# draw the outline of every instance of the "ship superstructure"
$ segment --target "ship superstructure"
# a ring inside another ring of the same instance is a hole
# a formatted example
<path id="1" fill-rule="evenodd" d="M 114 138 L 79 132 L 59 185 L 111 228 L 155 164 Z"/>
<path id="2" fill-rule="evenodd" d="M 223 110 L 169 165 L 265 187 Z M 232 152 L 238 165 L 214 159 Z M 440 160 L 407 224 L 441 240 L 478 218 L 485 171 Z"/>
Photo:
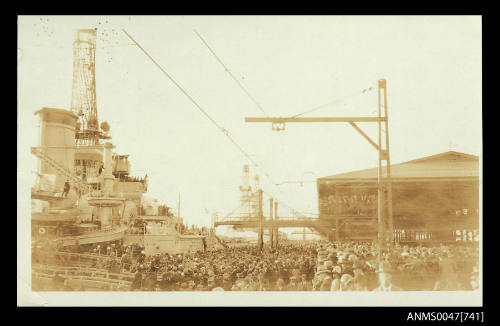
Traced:
<path id="1" fill-rule="evenodd" d="M 71 102 L 71 110 L 45 107 L 35 112 L 39 119 L 39 143 L 30 150 L 39 160 L 36 183 L 32 190 L 32 237 L 34 245 L 49 247 L 54 249 L 72 246 L 78 247 L 108 242 L 133 243 L 143 244 L 146 250 L 151 252 L 166 251 L 179 252 L 202 249 L 206 236 L 198 235 L 185 236 L 180 233 L 183 218 L 163 215 L 165 210 L 153 214 L 144 209 L 143 195 L 148 190 L 148 176 L 140 177 L 132 176 L 129 155 L 115 153 L 109 132 L 111 128 L 107 122 L 99 123 L 97 106 L 95 65 L 97 29 L 80 29 L 75 32 L 75 40 L 73 44 L 73 84 Z"/>

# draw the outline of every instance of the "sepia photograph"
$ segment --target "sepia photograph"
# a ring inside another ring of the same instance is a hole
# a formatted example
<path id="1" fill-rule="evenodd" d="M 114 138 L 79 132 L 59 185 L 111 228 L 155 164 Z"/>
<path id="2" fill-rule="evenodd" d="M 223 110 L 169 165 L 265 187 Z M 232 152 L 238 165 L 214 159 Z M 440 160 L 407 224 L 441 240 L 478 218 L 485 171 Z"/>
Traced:
<path id="1" fill-rule="evenodd" d="M 18 15 L 17 64 L 17 156 L 18 306 L 84 305 L 223 306 L 418 306 L 480 306 L 482 302 L 482 16 L 139 16 L 56 16 Z"/>

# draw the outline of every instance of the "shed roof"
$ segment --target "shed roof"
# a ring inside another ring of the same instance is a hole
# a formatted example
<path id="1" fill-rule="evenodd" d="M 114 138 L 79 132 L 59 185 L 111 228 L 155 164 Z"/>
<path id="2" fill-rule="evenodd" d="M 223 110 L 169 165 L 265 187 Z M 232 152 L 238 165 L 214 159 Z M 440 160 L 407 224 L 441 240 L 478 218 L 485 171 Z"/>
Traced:
<path id="1" fill-rule="evenodd" d="M 477 156 L 453 151 L 446 152 L 413 160 L 397 164 L 391 164 L 391 175 L 392 179 L 418 179 L 441 178 L 478 178 L 479 174 L 479 157 Z M 369 180 L 378 178 L 378 168 L 367 169 L 343 173 L 329 176 L 318 179 L 318 182 L 331 180 L 348 181 L 358 181 Z M 383 170 L 383 177 L 386 177 L 385 168 Z"/>

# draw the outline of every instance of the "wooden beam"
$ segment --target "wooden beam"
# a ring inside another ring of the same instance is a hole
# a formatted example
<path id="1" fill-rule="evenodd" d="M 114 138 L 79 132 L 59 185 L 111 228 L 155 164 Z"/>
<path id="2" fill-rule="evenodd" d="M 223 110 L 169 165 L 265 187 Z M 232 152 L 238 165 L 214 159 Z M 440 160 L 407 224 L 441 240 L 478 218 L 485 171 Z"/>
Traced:
<path id="1" fill-rule="evenodd" d="M 386 121 L 387 118 L 383 117 L 305 117 L 301 118 L 285 117 L 246 117 L 244 122 L 261 122 L 284 123 L 293 123 L 316 122 L 373 122 Z"/>
<path id="2" fill-rule="evenodd" d="M 351 121 L 348 123 L 363 136 L 377 151 L 379 150 L 379 146 L 365 133 L 353 122 Z"/>

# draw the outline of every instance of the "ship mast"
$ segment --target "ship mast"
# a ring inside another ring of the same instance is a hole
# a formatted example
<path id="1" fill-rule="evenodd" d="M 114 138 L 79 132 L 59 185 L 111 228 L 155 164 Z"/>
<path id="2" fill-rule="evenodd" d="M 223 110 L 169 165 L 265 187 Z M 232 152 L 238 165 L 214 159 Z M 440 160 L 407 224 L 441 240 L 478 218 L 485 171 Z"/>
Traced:
<path id="1" fill-rule="evenodd" d="M 75 33 L 75 40 L 73 44 L 73 80 L 72 89 L 71 110 L 78 118 L 75 133 L 75 142 L 78 148 L 75 153 L 75 173 L 85 181 L 89 178 L 94 178 L 98 176 L 103 163 L 102 153 L 102 149 L 92 149 L 92 147 L 99 146 L 101 139 L 111 139 L 108 135 L 109 127 L 108 123 L 104 122 L 99 126 L 96 96 L 96 78 L 95 69 L 97 29 L 78 29 Z"/>
<path id="2" fill-rule="evenodd" d="M 73 45 L 73 81 L 72 92 L 71 109 L 73 113 L 79 116 L 79 130 L 77 130 L 76 139 L 78 144 L 91 145 L 95 145 L 99 143 L 100 134 L 98 124 L 98 115 L 96 97 L 95 57 L 96 45 L 96 29 L 77 29 Z"/>

